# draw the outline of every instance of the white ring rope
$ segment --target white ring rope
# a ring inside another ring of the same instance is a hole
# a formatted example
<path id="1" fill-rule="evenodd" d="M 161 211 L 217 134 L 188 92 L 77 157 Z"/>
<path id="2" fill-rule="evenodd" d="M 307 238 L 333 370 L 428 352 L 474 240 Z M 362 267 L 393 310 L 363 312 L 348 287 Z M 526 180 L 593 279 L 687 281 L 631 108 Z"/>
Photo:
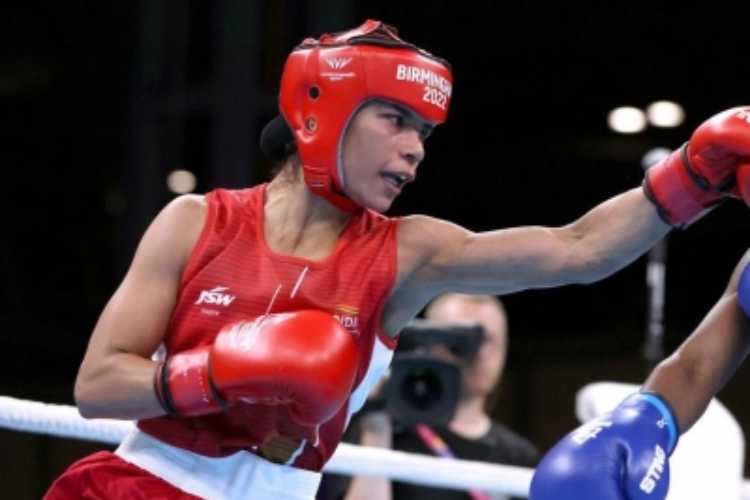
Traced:
<path id="1" fill-rule="evenodd" d="M 353 475 L 377 475 L 412 483 L 454 489 L 475 489 L 522 497 L 528 496 L 533 469 L 520 467 L 490 464 L 481 462 L 455 459 L 446 459 L 385 449 L 360 446 L 342 443 L 326 466 L 324 471 Z"/>
<path id="2" fill-rule="evenodd" d="M 507 495 L 527 497 L 533 470 L 528 468 L 496 465 L 473 461 L 437 458 L 428 456 L 342 443 L 326 466 L 324 471 L 352 475 L 367 475 L 384 476 L 406 482 L 431 486 L 458 489 L 478 489 Z M 0 427 L 20 431 L 100 442 L 117 445 L 133 427 L 133 422 L 109 419 L 84 419 L 73 406 L 51 404 L 0 396 Z"/>
<path id="3" fill-rule="evenodd" d="M 76 407 L 71 406 L 45 403 L 0 396 L 0 427 L 21 431 L 65 437 L 117 445 L 134 426 L 134 422 L 109 419 L 96 419 L 88 420 L 81 417 Z"/>
<path id="4" fill-rule="evenodd" d="M 527 497 L 533 469 L 454 459 L 445 459 L 422 455 L 342 443 L 326 466 L 324 471 L 352 475 L 383 476 L 414 484 L 457 489 L 477 489 L 514 496 Z M 112 445 L 118 444 L 133 427 L 134 422 L 110 419 L 83 419 L 74 406 L 51 404 L 0 396 L 0 428 L 106 443 Z M 750 500 L 750 481 L 744 480 L 742 487 L 742 499 Z"/>

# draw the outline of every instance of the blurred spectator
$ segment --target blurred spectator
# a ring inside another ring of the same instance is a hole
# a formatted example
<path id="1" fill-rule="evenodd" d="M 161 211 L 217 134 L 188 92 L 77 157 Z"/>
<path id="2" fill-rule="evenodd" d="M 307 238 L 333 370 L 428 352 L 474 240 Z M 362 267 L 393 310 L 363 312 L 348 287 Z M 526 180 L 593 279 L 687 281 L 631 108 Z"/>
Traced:
<path id="1" fill-rule="evenodd" d="M 448 361 L 459 363 L 462 371 L 462 392 L 456 412 L 447 426 L 432 428 L 423 424 L 403 429 L 384 411 L 366 411 L 353 424 L 353 434 L 358 434 L 357 442 L 363 446 L 385 447 L 403 451 L 440 456 L 451 455 L 457 458 L 502 464 L 534 467 L 539 459 L 539 452 L 531 443 L 498 422 L 493 421 L 488 413 L 488 402 L 501 378 L 507 354 L 507 320 L 503 306 L 496 297 L 449 294 L 438 297 L 427 309 L 424 316 L 429 320 L 450 323 L 480 323 L 485 332 L 485 338 L 473 362 L 464 362 L 442 346 L 434 346 L 432 354 Z M 380 477 L 357 477 L 343 483 L 330 476 L 325 477 L 319 493 L 319 500 L 341 499 L 346 500 L 491 500 L 507 500 L 504 496 L 479 491 L 471 492 L 427 487 L 394 481 Z"/>

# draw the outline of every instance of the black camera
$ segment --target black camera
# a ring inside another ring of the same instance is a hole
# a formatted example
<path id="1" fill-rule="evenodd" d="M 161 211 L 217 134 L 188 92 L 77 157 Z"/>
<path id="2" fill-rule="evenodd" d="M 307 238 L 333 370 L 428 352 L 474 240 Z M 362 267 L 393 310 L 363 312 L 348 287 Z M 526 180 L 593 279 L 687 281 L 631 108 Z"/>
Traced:
<path id="1" fill-rule="evenodd" d="M 462 380 L 460 366 L 456 363 L 441 359 L 430 353 L 431 347 L 438 345 L 445 346 L 459 361 L 472 362 L 484 339 L 484 331 L 480 325 L 449 324 L 423 320 L 414 320 L 402 331 L 391 367 L 389 379 L 384 390 L 384 406 L 395 422 L 405 426 L 412 425 L 419 422 L 438 426 L 447 424 L 453 417 L 460 397 Z"/>

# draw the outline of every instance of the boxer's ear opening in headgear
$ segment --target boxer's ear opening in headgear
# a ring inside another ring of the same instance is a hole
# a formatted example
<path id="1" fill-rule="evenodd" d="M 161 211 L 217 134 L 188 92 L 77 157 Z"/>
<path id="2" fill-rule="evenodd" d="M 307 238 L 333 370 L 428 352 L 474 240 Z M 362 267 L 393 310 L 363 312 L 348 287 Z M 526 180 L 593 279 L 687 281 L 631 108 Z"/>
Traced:
<path id="1" fill-rule="evenodd" d="M 260 137 L 260 148 L 266 158 L 274 163 L 279 163 L 284 161 L 287 157 L 296 152 L 296 146 L 293 135 L 282 115 L 277 115 L 263 127 Z"/>

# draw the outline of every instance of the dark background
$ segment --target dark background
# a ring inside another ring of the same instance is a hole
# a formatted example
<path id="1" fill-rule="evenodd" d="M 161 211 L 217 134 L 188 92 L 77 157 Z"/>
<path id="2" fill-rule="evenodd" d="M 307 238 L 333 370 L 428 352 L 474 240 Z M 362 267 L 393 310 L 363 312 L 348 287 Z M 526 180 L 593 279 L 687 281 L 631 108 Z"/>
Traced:
<path id="1" fill-rule="evenodd" d="M 241 187 L 267 179 L 267 165 L 256 148 L 260 127 L 275 114 L 277 84 L 285 54 L 305 36 L 349 28 L 372 16 L 399 26 L 402 36 L 452 61 L 456 79 L 450 119 L 429 141 L 418 182 L 408 188 L 391 213 L 424 213 L 446 218 L 476 231 L 528 224 L 559 225 L 570 222 L 600 201 L 641 183 L 640 157 L 653 146 L 677 147 L 703 119 L 727 107 L 750 103 L 747 27 L 739 13 L 701 3 L 613 4 L 589 1 L 561 5 L 517 2 L 271 1 L 151 2 L 5 2 L 0 9 L 0 159 L 5 193 L 0 258 L 3 279 L 0 291 L 0 394 L 70 404 L 75 374 L 97 315 L 123 275 L 139 237 L 154 214 L 173 196 L 165 187 L 165 174 L 178 167 L 194 171 L 200 193 L 218 186 Z M 597 380 L 641 381 L 649 365 L 642 359 L 647 304 L 644 258 L 600 284 L 515 294 L 504 298 L 512 321 L 510 362 L 494 414 L 544 449 L 575 424 L 574 393 L 585 383 Z M 749 244 L 750 214 L 739 202 L 724 205 L 689 229 L 669 235 L 665 350 L 670 351 L 690 332 L 720 293 L 732 268 Z M 1 474 L 9 498 L 37 498 L 70 461 L 103 446 L 0 430 Z M 618 105 L 644 106 L 663 98 L 685 105 L 687 122 L 675 130 L 650 129 L 631 136 L 618 136 L 606 129 L 606 112 Z M 745 428 L 750 428 L 750 410 L 744 390 L 750 375 L 744 367 L 719 396 Z"/>

